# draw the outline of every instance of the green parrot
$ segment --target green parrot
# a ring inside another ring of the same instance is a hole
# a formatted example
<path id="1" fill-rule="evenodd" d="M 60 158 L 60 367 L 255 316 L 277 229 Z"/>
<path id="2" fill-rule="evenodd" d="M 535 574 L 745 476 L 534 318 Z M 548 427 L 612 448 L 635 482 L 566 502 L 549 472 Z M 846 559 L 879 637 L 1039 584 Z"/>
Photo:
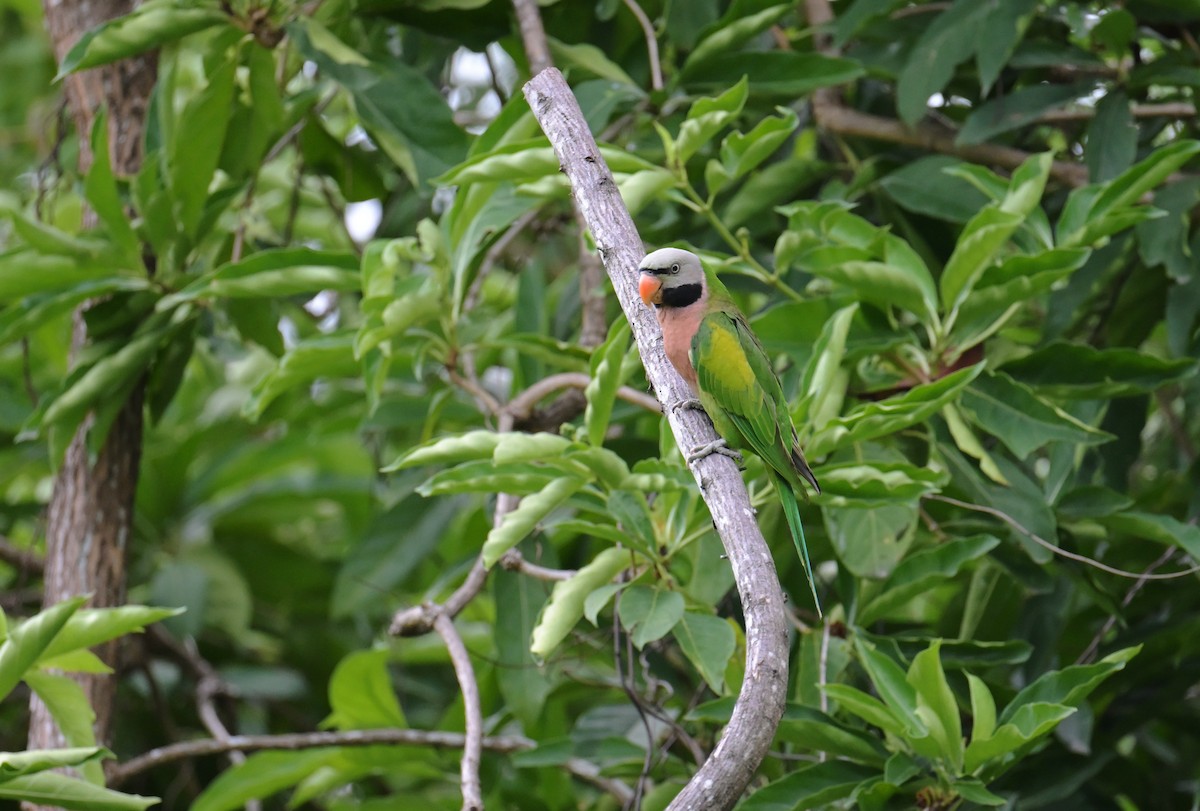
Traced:
<path id="1" fill-rule="evenodd" d="M 734 449 L 748 449 L 761 458 L 770 471 L 820 616 L 821 612 L 795 493 L 805 493 L 803 479 L 819 494 L 819 486 L 799 446 L 786 399 L 766 353 L 721 281 L 690 251 L 666 247 L 648 254 L 639 266 L 639 294 L 647 306 L 653 306 L 663 334 L 665 354 L 698 399 L 686 401 L 675 406 L 703 407 L 722 439 L 693 451 L 688 457 L 689 463 L 716 451 L 741 460 Z"/>

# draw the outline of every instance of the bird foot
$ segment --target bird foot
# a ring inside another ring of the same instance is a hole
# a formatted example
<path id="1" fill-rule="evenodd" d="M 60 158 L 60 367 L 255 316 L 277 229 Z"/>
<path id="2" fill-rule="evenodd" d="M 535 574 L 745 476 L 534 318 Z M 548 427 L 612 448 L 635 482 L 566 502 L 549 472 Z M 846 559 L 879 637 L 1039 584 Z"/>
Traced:
<path id="1" fill-rule="evenodd" d="M 671 406 L 672 413 L 676 413 L 681 410 L 684 409 L 704 410 L 701 402 L 695 398 L 688 398 L 677 402 Z"/>
<path id="2" fill-rule="evenodd" d="M 733 460 L 740 469 L 744 469 L 744 460 L 740 453 L 728 447 L 726 441 L 721 437 L 707 444 L 694 449 L 686 456 L 686 461 L 689 465 L 715 453 L 725 456 Z"/>

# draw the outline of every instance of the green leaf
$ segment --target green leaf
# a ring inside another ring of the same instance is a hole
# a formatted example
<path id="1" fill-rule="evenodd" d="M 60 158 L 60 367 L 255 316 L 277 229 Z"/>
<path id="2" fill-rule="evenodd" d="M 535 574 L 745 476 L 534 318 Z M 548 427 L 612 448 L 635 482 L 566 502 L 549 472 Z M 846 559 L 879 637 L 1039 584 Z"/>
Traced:
<path id="1" fill-rule="evenodd" d="M 692 50 L 682 67 L 684 73 L 700 63 L 718 56 L 728 53 L 778 22 L 792 9 L 791 5 L 786 3 L 771 6 L 712 28 L 711 33 L 701 39 Z"/>
<path id="2" fill-rule="evenodd" d="M 445 99 L 422 72 L 398 58 L 368 60 L 340 40 L 313 17 L 305 17 L 286 26 L 290 38 L 304 57 L 315 62 L 325 76 L 339 83 L 351 96 L 362 124 L 382 150 L 416 185 L 439 175 L 464 159 L 467 151 L 467 135 L 455 122 Z"/>
<path id="3" fill-rule="evenodd" d="M 116 18 L 86 32 L 63 58 L 56 81 L 71 73 L 110 63 L 153 49 L 191 34 L 229 22 L 228 16 L 215 4 L 197 3 L 186 0 L 149 0 L 138 7 L 132 13 Z"/>
<path id="4" fill-rule="evenodd" d="M 480 429 L 468 432 L 462 435 L 439 438 L 428 442 L 404 454 L 391 464 L 383 468 L 383 472 L 392 472 L 421 465 L 441 464 L 475 460 L 490 459 L 501 441 L 503 435 L 493 431 Z"/>
<path id="5" fill-rule="evenodd" d="M 102 112 L 95 119 L 91 136 L 92 162 L 84 181 L 84 193 L 96 214 L 107 228 L 110 235 L 127 257 L 138 257 L 140 250 L 139 241 L 126 215 L 110 162 L 107 115 Z"/>
<path id="6" fill-rule="evenodd" d="M 924 157 L 901 166 L 880 179 L 879 184 L 899 205 L 911 211 L 955 223 L 965 223 L 988 202 L 988 198 L 960 177 L 946 170 L 961 166 L 963 162 L 948 156 L 937 155 Z"/>
<path id="7" fill-rule="evenodd" d="M 918 713 L 918 694 L 904 672 L 894 660 L 877 649 L 875 645 L 856 634 L 854 640 L 854 645 L 859 660 L 886 706 L 903 722 L 906 736 L 913 739 L 926 737 L 929 733 L 926 723 Z"/>
<path id="8" fill-rule="evenodd" d="M 886 262 L 847 258 L 847 252 L 840 249 L 817 249 L 800 257 L 799 266 L 812 274 L 851 288 L 861 300 L 874 304 L 886 310 L 891 306 L 901 307 L 931 322 L 936 318 L 936 296 L 931 277 L 921 264 L 921 272 L 913 273 L 911 267 Z"/>
<path id="9" fill-rule="evenodd" d="M 451 469 L 437 473 L 419 486 L 416 491 L 424 496 L 439 496 L 462 493 L 508 493 L 519 496 L 525 496 L 539 491 L 562 476 L 562 470 L 553 466 L 524 463 L 497 465 L 490 460 L 480 460 L 463 463 Z"/>
<path id="10" fill-rule="evenodd" d="M 1114 436 L 1080 421 L 1040 396 L 1031 388 L 1015 381 L 1005 373 L 980 375 L 963 393 L 961 405 L 978 424 L 1009 447 L 1018 459 L 1029 458 L 1035 450 L 1050 442 L 1060 441 L 1083 445 L 1097 445 L 1113 440 Z"/>
<path id="11" fill-rule="evenodd" d="M 630 334 L 627 320 L 618 318 L 611 327 L 606 342 L 594 351 L 592 361 L 592 374 L 584 393 L 587 401 L 584 417 L 584 421 L 589 443 L 594 446 L 602 446 L 609 425 L 617 390 L 623 382 L 623 362 L 629 350 Z"/>
<path id="12" fill-rule="evenodd" d="M 1200 559 L 1200 528 L 1193 523 L 1184 523 L 1170 516 L 1136 511 L 1128 511 L 1105 517 L 1102 521 L 1110 530 L 1132 536 L 1148 538 L 1163 544 L 1180 548 L 1194 559 Z"/>
<path id="13" fill-rule="evenodd" d="M 0 699 L 8 695 L 43 654 L 74 613 L 86 602 L 87 597 L 75 597 L 56 604 L 40 612 L 9 631 L 8 635 L 0 645 Z"/>
<path id="14" fill-rule="evenodd" d="M 779 107 L 781 115 L 763 118 L 750 132 L 744 134 L 740 131 L 732 133 L 723 140 L 720 150 L 721 163 L 731 179 L 741 178 L 757 167 L 774 153 L 791 135 L 799 125 L 799 119 L 795 112 L 787 108 Z M 709 195 L 716 194 L 715 190 L 709 187 Z"/>
<path id="15" fill-rule="evenodd" d="M 888 754 L 878 739 L 861 731 L 844 726 L 830 716 L 814 708 L 789 705 L 779 726 L 777 736 L 780 740 L 792 742 L 809 749 L 824 752 L 830 755 L 849 758 L 862 763 L 882 766 Z"/>
<path id="16" fill-rule="evenodd" d="M 485 567 L 491 568 L 502 555 L 530 534 L 537 524 L 584 486 L 585 482 L 573 477 L 562 477 L 552 482 L 539 492 L 526 496 L 516 508 L 506 514 L 500 523 L 489 532 L 481 551 L 481 559 Z"/>
<path id="17" fill-rule="evenodd" d="M 65 748 L 49 750 L 31 750 L 18 753 L 0 752 L 0 784 L 16 776 L 38 773 L 48 770 L 80 765 L 86 762 L 112 756 L 111 752 L 101 747 L 91 746 L 88 747 Z"/>
<path id="18" fill-rule="evenodd" d="M 1148 215 L 1143 207 L 1130 218 L 1128 209 L 1137 206 L 1143 195 L 1165 180 L 1174 172 L 1200 153 L 1200 141 L 1179 140 L 1152 151 L 1147 158 L 1126 170 L 1109 183 L 1081 187 L 1071 192 L 1056 227 L 1060 247 L 1070 247 L 1089 244 L 1120 227 L 1131 225 Z"/>
<path id="19" fill-rule="evenodd" d="M 241 808 L 250 800 L 265 798 L 293 786 L 342 756 L 337 748 L 319 748 L 300 751 L 269 751 L 252 754 L 241 764 L 228 768 L 209 784 L 190 806 L 191 811 L 233 811 Z"/>
<path id="20" fill-rule="evenodd" d="M 916 503 L 912 501 L 875 506 L 838 508 L 822 507 L 828 534 L 840 561 L 850 572 L 859 577 L 881 579 L 888 576 L 907 551 L 918 516 Z"/>
<path id="21" fill-rule="evenodd" d="M 1029 302 L 1048 292 L 1058 283 L 1082 267 L 1092 253 L 1087 249 L 1053 249 L 1034 255 L 1013 255 L 986 269 L 961 304 L 952 323 L 950 342 L 959 353 L 978 344 L 1000 329 Z"/>
<path id="22" fill-rule="evenodd" d="M 933 382 L 918 385 L 901 395 L 859 406 L 845 416 L 833 421 L 814 434 L 808 449 L 811 457 L 821 457 L 836 448 L 894 433 L 926 419 L 945 404 L 954 400 L 983 370 L 982 363 L 953 372 Z"/>
<path id="23" fill-rule="evenodd" d="M 693 103 L 674 141 L 676 156 L 679 165 L 683 165 L 694 154 L 713 139 L 716 134 L 735 120 L 741 111 L 748 96 L 749 89 L 747 79 L 743 79 L 715 98 L 702 98 Z"/>
<path id="24" fill-rule="evenodd" d="M 1004 66 L 1020 42 L 1038 6 L 1037 0 L 1007 0 L 1003 2 L 994 3 L 981 29 L 988 33 L 978 41 L 976 57 L 981 91 L 986 97 Z"/>
<path id="25" fill-rule="evenodd" d="M 56 772 L 45 771 L 34 774 L 16 777 L 0 783 L 0 798 L 29 802 L 36 805 L 82 811 L 140 811 L 160 802 L 158 798 L 120 793 Z"/>
<path id="26" fill-rule="evenodd" d="M 792 99 L 807 95 L 820 88 L 850 83 L 862 77 L 865 72 L 862 64 L 851 59 L 794 51 L 751 51 L 747 52 L 727 52 L 700 62 L 685 72 L 684 77 L 689 86 L 719 88 L 728 87 L 739 79 L 747 80 L 755 95 Z"/>
<path id="27" fill-rule="evenodd" d="M 939 652 L 941 640 L 934 640 L 929 647 L 914 658 L 906 679 L 916 692 L 917 701 L 916 714 L 923 722 L 945 759 L 956 773 L 963 767 L 963 747 L 961 722 L 956 701 L 947 681 L 941 662 Z"/>
<path id="28" fill-rule="evenodd" d="M 950 8 L 937 15 L 912 46 L 907 59 L 898 76 L 896 88 L 897 107 L 902 119 L 911 126 L 925 114 L 928 99 L 945 87 L 952 77 L 956 66 L 970 58 L 984 39 L 983 28 L 992 12 L 992 4 L 969 0 L 956 0 Z"/>
<path id="29" fill-rule="evenodd" d="M 7 345 L 41 327 L 47 323 L 71 312 L 84 301 L 118 292 L 144 291 L 150 288 L 149 281 L 118 276 L 85 281 L 63 290 L 26 298 L 0 311 L 0 345 Z"/>
<path id="30" fill-rule="evenodd" d="M 170 191 L 175 203 L 173 213 L 187 237 L 196 238 L 206 203 L 209 199 L 209 187 L 218 166 L 230 119 L 228 112 L 233 100 L 238 59 L 234 54 L 227 57 L 216 69 L 209 72 L 202 87 L 180 113 L 174 139 L 168 141 L 167 167 Z"/>
<path id="31" fill-rule="evenodd" d="M 547 432 L 541 432 L 529 434 L 520 432 L 509 432 L 500 435 L 500 438 L 492 454 L 493 461 L 498 465 L 526 462 L 540 461 L 562 455 L 576 447 L 575 443 L 564 437 Z"/>
<path id="32" fill-rule="evenodd" d="M 1056 671 L 1045 673 L 1020 691 L 1005 708 L 998 719 L 1001 725 L 1015 721 L 1016 713 L 1024 706 L 1036 704 L 1051 704 L 1076 707 L 1103 681 L 1113 674 L 1122 670 L 1128 662 L 1141 651 L 1141 645 L 1117 651 L 1090 665 L 1075 665 Z"/>
<path id="33" fill-rule="evenodd" d="M 1053 703 L 1036 702 L 1022 705 L 1007 721 L 1002 722 L 991 736 L 972 742 L 967 748 L 963 769 L 966 773 L 974 773 L 987 765 L 989 761 L 998 761 L 1026 744 L 1043 736 L 1075 712 L 1074 708 Z"/>
<path id="34" fill-rule="evenodd" d="M 1138 129 L 1133 119 L 1131 104 L 1127 96 L 1119 90 L 1113 90 L 1106 94 L 1096 105 L 1096 114 L 1089 125 L 1084 157 L 1089 170 L 1090 180 L 1095 183 L 1111 180 L 1130 167 L 1136 157 L 1138 134 Z M 1115 14 L 1107 14 L 1103 19 L 1110 19 Z"/>
<path id="35" fill-rule="evenodd" d="M 621 541 L 652 559 L 658 557 L 658 540 L 645 493 L 622 489 L 612 492 L 605 503 L 610 517 L 617 522 L 617 528 L 625 540 Z"/>
<path id="36" fill-rule="evenodd" d="M 940 283 L 942 300 L 947 310 L 956 309 L 988 267 L 992 265 L 1000 251 L 1023 221 L 1022 215 L 1005 211 L 999 205 L 993 204 L 986 207 L 967 223 L 949 260 L 944 268 Z"/>
<path id="37" fill-rule="evenodd" d="M 603 50 L 589 43 L 567 44 L 551 36 L 547 40 L 554 63 L 574 77 L 575 70 L 622 85 L 637 86 L 636 82 L 630 77 L 620 65 L 608 58 Z"/>
<path id="38" fill-rule="evenodd" d="M 726 694 L 725 674 L 729 661 L 735 653 L 737 641 L 735 633 L 726 620 L 719 617 L 686 610 L 671 631 L 684 654 L 697 670 L 706 683 L 716 695 Z"/>
<path id="39" fill-rule="evenodd" d="M 604 550 L 568 580 L 557 582 L 532 634 L 531 641 L 531 653 L 540 660 L 545 660 L 571 631 L 583 616 L 584 602 L 591 592 L 607 584 L 633 562 L 630 550 L 613 547 Z"/>
<path id="40" fill-rule="evenodd" d="M 81 609 L 74 613 L 41 656 L 40 660 L 46 660 L 74 650 L 90 648 L 127 634 L 141 631 L 148 625 L 182 613 L 182 609 L 134 605 L 126 605 L 112 608 L 92 609 Z"/>
<path id="41" fill-rule="evenodd" d="M 897 737 L 902 737 L 907 733 L 901 716 L 878 699 L 849 685 L 841 684 L 826 684 L 821 689 L 845 710 Z"/>
<path id="42" fill-rule="evenodd" d="M 989 791 L 981 782 L 972 780 L 956 780 L 953 784 L 952 788 L 960 797 L 974 804 L 988 806 L 1006 806 L 1007 800 Z"/>
<path id="43" fill-rule="evenodd" d="M 798 811 L 802 809 L 822 808 L 850 796 L 860 783 L 878 773 L 878 769 L 838 760 L 831 760 L 803 767 L 756 791 L 736 806 L 736 811 Z"/>
<path id="44" fill-rule="evenodd" d="M 93 747 L 97 744 L 93 727 L 96 717 L 81 685 L 70 677 L 41 671 L 29 671 L 24 680 L 43 703 L 61 732 L 67 745 L 74 747 Z M 78 768 L 82 777 L 94 785 L 103 786 L 105 781 L 103 768 L 98 761 L 89 760 L 80 764 Z"/>
<path id="45" fill-rule="evenodd" d="M 325 719 L 325 725 L 342 730 L 385 728 L 406 728 L 408 723 L 397 699 L 388 669 L 389 651 L 382 649 L 351 652 L 338 663 L 330 679 L 327 692 L 332 713 Z"/>
<path id="46" fill-rule="evenodd" d="M 992 736 L 996 727 L 996 709 L 994 700 L 989 689 L 982 679 L 968 673 L 966 674 L 970 691 L 972 722 L 971 742 L 986 740 Z"/>
<path id="47" fill-rule="evenodd" d="M 845 393 L 846 383 L 841 367 L 845 355 L 847 338 L 851 324 L 859 309 L 856 302 L 839 310 L 827 319 L 816 342 L 813 346 L 811 358 L 804 370 L 799 385 L 801 398 L 793 414 L 794 421 L 800 425 L 821 424 L 834 417 L 840 412 Z"/>
<path id="48" fill-rule="evenodd" d="M 662 588 L 634 585 L 621 592 L 618 612 L 622 625 L 631 635 L 634 644 L 639 650 L 648 643 L 660 639 L 672 630 L 684 615 L 684 599 L 680 593 Z"/>
<path id="49" fill-rule="evenodd" d="M 947 479 L 944 474 L 906 463 L 870 462 L 826 465 L 819 468 L 822 491 L 818 503 L 829 506 L 863 508 L 901 502 L 907 503 L 940 489 Z"/>
<path id="50" fill-rule="evenodd" d="M 982 104 L 973 110 L 958 133 L 954 143 L 961 146 L 984 143 L 1003 133 L 1026 126 L 1038 120 L 1045 112 L 1086 95 L 1091 91 L 1091 84 L 1038 84 L 1022 88 Z"/>
<path id="51" fill-rule="evenodd" d="M 869 625 L 876 621 L 887 617 L 889 613 L 902 607 L 912 599 L 926 592 L 942 581 L 956 576 L 964 565 L 985 555 L 999 544 L 999 539 L 986 535 L 956 539 L 930 549 L 924 549 L 908 557 L 898 565 L 885 585 L 886 590 L 859 610 L 856 621 L 863 625 Z"/>
<path id="52" fill-rule="evenodd" d="M 530 638 L 541 610 L 547 599 L 545 585 L 518 573 L 501 570 L 492 573 L 490 579 L 496 605 L 503 607 L 496 614 L 493 636 L 496 644 L 497 667 L 495 671 L 498 686 L 507 706 L 528 730 L 536 727 L 544 715 L 546 698 L 554 684 L 548 672 L 538 668 L 537 663 L 529 650 Z"/>
<path id="53" fill-rule="evenodd" d="M 68 256 L 44 255 L 25 249 L 17 249 L 0 254 L 0 303 L 7 304 L 29 296 L 45 293 L 61 293 L 81 284 L 99 282 L 114 278 L 110 268 L 102 268 L 100 263 L 80 263 Z"/>
<path id="54" fill-rule="evenodd" d="M 287 352 L 274 368 L 270 370 L 255 384 L 250 397 L 243 405 L 242 414 L 252 421 L 257 421 L 275 400 L 287 391 L 320 378 L 331 378 L 358 377 L 362 370 L 353 357 L 353 335 L 341 333 L 318 336 L 298 343 Z"/>
<path id="55" fill-rule="evenodd" d="M 159 304 L 160 309 L 175 306 L 180 302 L 203 298 L 272 298 L 304 294 L 312 295 L 323 290 L 356 291 L 360 288 L 359 259 L 352 252 L 315 250 L 307 248 L 282 248 L 257 251 L 244 260 L 224 264 L 178 293 L 164 297 Z"/>
<path id="56" fill-rule="evenodd" d="M 1100 349 L 1085 345 L 1060 342 L 1054 342 L 1003 366 L 1001 371 L 1018 381 L 1029 385 L 1049 395 L 1072 399 L 1110 398 L 1153 391 L 1167 384 L 1192 375 L 1196 370 L 1195 360 L 1187 358 L 1166 360 L 1123 347 Z"/>

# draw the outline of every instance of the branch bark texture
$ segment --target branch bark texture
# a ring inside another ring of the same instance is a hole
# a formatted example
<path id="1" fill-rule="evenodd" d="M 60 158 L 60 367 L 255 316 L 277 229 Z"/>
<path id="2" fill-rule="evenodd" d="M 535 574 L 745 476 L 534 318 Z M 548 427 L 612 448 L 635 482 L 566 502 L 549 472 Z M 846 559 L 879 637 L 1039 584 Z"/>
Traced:
<path id="1" fill-rule="evenodd" d="M 56 478 L 48 511 L 43 601 L 48 606 L 75 595 L 91 593 L 93 607 L 115 606 L 124 602 L 126 546 L 132 529 L 134 500 L 142 445 L 144 383 L 139 381 L 130 392 L 113 392 L 125 400 L 100 451 L 91 459 L 86 442 L 93 423 L 90 415 L 74 435 Z M 151 53 L 67 77 L 65 86 L 68 104 L 80 142 L 80 171 L 86 171 L 91 164 L 90 133 L 99 111 L 106 110 L 112 169 L 119 177 L 133 174 L 141 164 L 142 136 L 145 113 L 156 78 L 157 54 Z M 45 22 L 59 61 L 85 32 L 112 18 L 130 13 L 136 5 L 129 0 L 44 0 Z M 97 741 L 108 742 L 116 686 L 110 675 L 82 674 L 76 676 L 94 709 Z M 29 743 L 31 749 L 65 746 L 64 738 L 42 701 L 32 698 Z M 87 340 L 81 310 L 76 312 L 72 351 L 76 352 Z M 101 645 L 97 652 L 109 665 L 115 665 L 116 644 Z M 90 213 L 84 225 L 95 224 Z"/>
<path id="2" fill-rule="evenodd" d="M 724 545 L 740 596 L 746 625 L 747 651 L 745 678 L 728 726 L 711 756 L 670 805 L 670 809 L 729 809 L 735 804 L 751 780 L 766 753 L 783 712 L 786 695 L 788 641 L 783 596 L 770 552 L 758 526 L 740 473 L 731 459 L 715 454 L 698 461 L 692 468 Z M 633 333 L 649 379 L 661 403 L 668 407 L 689 397 L 685 383 L 671 367 L 663 351 L 662 334 L 653 316 L 636 294 L 636 271 L 644 252 L 642 242 L 571 91 L 560 72 L 548 68 L 524 86 L 525 97 L 549 139 L 570 182 L 576 202 L 591 233 Z M 718 438 L 707 418 L 695 410 L 666 408 L 665 412 L 680 448 L 693 448 Z"/>

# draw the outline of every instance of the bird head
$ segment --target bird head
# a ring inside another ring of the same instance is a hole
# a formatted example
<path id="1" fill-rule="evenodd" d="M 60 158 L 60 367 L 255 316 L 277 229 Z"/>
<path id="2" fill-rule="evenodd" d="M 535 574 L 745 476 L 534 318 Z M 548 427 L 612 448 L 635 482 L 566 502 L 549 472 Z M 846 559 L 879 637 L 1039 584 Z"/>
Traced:
<path id="1" fill-rule="evenodd" d="M 675 248 L 664 248 L 650 253 L 641 261 L 639 269 L 639 293 L 646 306 L 684 307 L 694 303 L 700 299 L 704 292 L 705 284 L 704 272 L 698 256 L 688 251 Z"/>

